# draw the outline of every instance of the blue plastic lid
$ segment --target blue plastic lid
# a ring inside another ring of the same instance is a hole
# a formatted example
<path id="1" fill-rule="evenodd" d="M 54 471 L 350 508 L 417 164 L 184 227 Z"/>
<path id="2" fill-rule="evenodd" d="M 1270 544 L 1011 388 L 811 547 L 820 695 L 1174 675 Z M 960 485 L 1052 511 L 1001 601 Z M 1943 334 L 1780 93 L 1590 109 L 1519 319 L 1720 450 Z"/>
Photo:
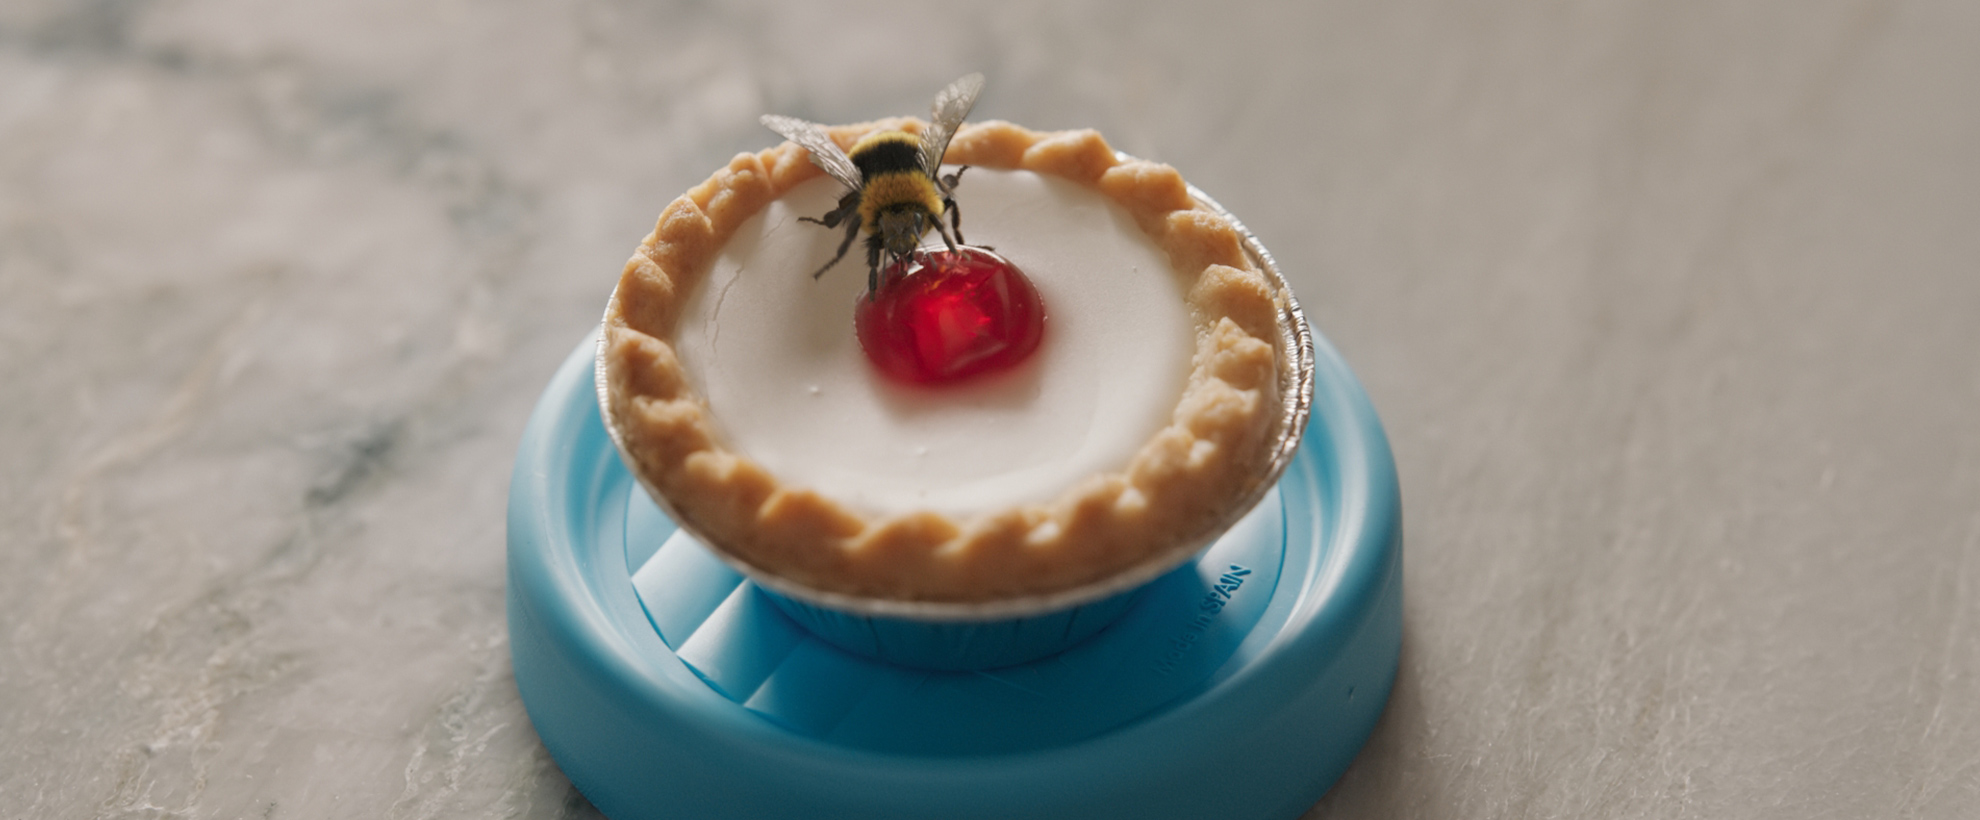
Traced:
<path id="1" fill-rule="evenodd" d="M 549 385 L 525 433 L 512 484 L 509 514 L 509 616 L 517 682 L 532 720 L 554 758 L 582 792 L 611 817 L 1106 818 L 1297 817 L 1337 779 L 1374 727 L 1394 677 L 1400 643 L 1401 562 L 1398 500 L 1392 461 L 1373 409 L 1333 350 L 1316 338 L 1315 400 L 1305 443 L 1276 490 L 1203 555 L 1124 600 L 1120 618 L 1069 650 L 1028 663 L 969 673 L 892 666 L 823 641 L 668 521 L 624 470 L 599 420 L 589 344 L 580 345 Z"/>

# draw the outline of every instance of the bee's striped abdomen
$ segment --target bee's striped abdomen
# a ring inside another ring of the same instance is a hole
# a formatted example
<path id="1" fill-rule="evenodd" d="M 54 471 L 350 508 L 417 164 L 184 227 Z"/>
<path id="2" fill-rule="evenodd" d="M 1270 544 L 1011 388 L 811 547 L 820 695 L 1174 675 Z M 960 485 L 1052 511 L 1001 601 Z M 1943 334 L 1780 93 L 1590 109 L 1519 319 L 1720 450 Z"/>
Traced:
<path id="1" fill-rule="evenodd" d="M 920 167 L 920 141 L 915 135 L 899 131 L 882 131 L 868 135 L 855 144 L 849 153 L 849 157 L 865 177 L 870 179 L 876 176 L 890 173 L 911 171 L 926 174 L 925 170 Z"/>
<path id="2" fill-rule="evenodd" d="M 859 211 L 862 224 L 868 232 L 876 231 L 877 215 L 884 210 L 907 207 L 927 211 L 930 223 L 944 213 L 943 201 L 931 175 L 920 166 L 921 143 L 916 136 L 901 131 L 884 131 L 869 135 L 854 145 L 848 155 L 864 176 Z"/>

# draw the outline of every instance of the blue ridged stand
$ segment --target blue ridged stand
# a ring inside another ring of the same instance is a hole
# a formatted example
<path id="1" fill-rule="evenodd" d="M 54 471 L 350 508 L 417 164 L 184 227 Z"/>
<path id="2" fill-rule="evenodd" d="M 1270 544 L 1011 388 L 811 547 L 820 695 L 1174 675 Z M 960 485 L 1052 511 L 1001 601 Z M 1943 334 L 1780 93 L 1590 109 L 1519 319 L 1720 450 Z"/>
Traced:
<path id="1" fill-rule="evenodd" d="M 626 472 L 600 422 L 593 379 L 594 342 L 580 345 L 546 388 L 524 436 L 512 481 L 509 511 L 509 624 L 517 683 L 535 728 L 564 772 L 591 801 L 612 818 L 1202 818 L 1294 818 L 1310 807 L 1345 770 L 1378 719 L 1396 673 L 1401 631 L 1401 533 L 1397 483 L 1386 441 L 1366 397 L 1336 353 L 1316 335 L 1314 412 L 1299 453 L 1274 492 L 1202 556 L 1140 590 L 1117 620 L 1064 652 L 1024 664 L 965 673 L 894 666 L 822 641 L 760 590 L 671 524 Z"/>

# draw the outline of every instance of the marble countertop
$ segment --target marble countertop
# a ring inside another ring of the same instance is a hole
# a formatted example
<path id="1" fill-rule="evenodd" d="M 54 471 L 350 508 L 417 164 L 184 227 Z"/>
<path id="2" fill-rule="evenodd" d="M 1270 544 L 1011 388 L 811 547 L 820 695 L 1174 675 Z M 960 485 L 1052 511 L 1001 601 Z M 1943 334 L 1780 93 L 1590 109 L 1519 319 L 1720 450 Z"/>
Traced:
<path id="1" fill-rule="evenodd" d="M 1246 220 L 1281 261 L 1315 322 L 1356 368 L 1383 414 L 1400 465 L 1408 531 L 1404 656 L 1392 702 L 1364 754 L 1309 817 L 1970 817 L 1980 813 L 1980 52 L 1980 6 L 1950 2 L 1245 4 L 1231 10 L 1096 2 L 965 4 L 927 13 L 785 4 L 155 0 L 23 0 L 0 7 L 0 805 L 0 818 L 567 817 L 595 814 L 541 748 L 514 690 L 504 623 L 504 488 L 520 429 L 550 372 L 593 325 L 621 264 L 664 203 L 739 151 L 769 145 L 759 112 L 841 121 L 920 111 L 934 87 L 971 69 L 991 77 L 977 117 L 1102 130 L 1119 149 L 1172 164 Z"/>

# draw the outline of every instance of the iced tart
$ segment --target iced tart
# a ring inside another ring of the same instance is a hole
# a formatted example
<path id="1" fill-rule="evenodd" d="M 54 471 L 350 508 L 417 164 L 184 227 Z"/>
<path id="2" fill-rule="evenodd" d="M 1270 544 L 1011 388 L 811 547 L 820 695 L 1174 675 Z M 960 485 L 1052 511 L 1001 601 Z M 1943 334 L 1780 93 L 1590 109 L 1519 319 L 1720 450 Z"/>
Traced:
<path id="1" fill-rule="evenodd" d="M 1251 502 L 1288 441 L 1288 323 L 1298 322 L 1280 286 L 1247 255 L 1239 227 L 1196 199 L 1173 168 L 1119 156 L 1093 131 L 1036 132 L 1004 122 L 983 122 L 956 130 L 944 162 L 972 168 L 954 191 L 969 244 L 993 247 L 1036 286 L 1048 317 L 1035 354 L 1006 370 L 941 386 L 906 384 L 877 370 L 854 336 L 852 314 L 867 294 L 868 278 L 854 263 L 811 277 L 841 243 L 839 233 L 799 219 L 830 211 L 846 191 L 793 142 L 742 155 L 667 207 L 626 266 L 607 310 L 600 356 L 604 413 L 632 469 L 681 525 L 725 557 L 782 586 L 836 598 L 963 603 L 1055 596 L 1172 565 L 1204 545 Z M 922 132 L 921 120 L 893 119 L 827 129 L 841 149 L 878 134 Z M 927 248 L 940 249 L 949 241 L 930 230 Z"/>

